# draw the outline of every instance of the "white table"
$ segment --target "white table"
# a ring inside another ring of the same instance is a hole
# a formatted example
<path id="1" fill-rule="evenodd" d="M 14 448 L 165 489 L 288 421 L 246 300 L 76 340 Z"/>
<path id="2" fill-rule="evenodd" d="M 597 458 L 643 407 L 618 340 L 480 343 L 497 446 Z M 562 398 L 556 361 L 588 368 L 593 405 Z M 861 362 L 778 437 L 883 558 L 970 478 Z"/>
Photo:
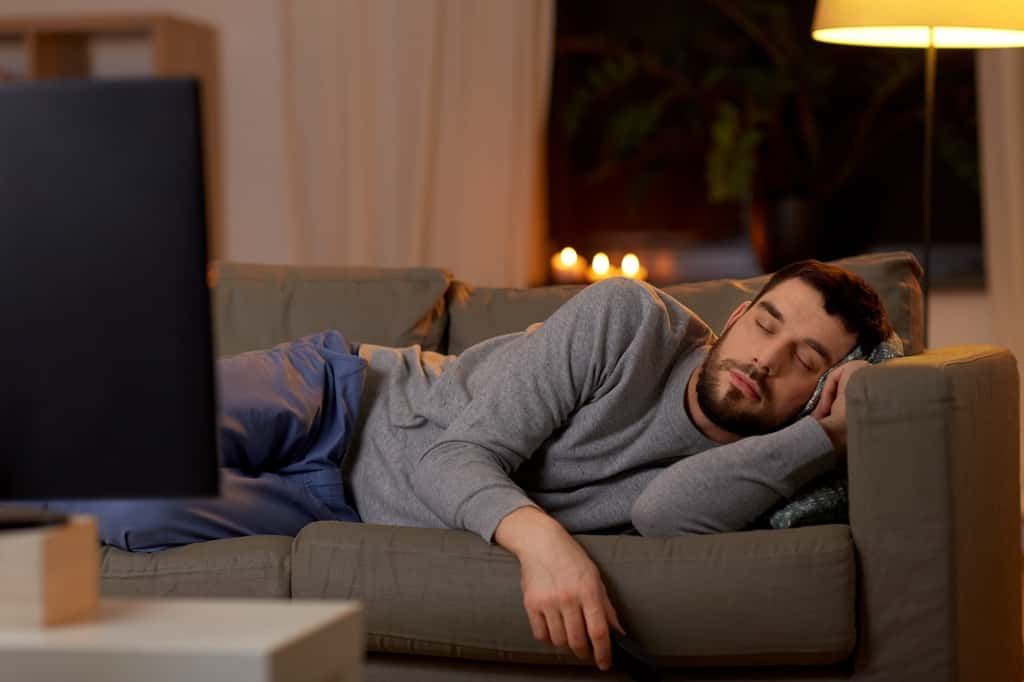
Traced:
<path id="1" fill-rule="evenodd" d="M 42 628 L 0 627 L 0 681 L 5 682 L 234 682 L 354 682 L 360 679 L 365 647 L 361 606 L 357 602 L 212 599 L 140 599 L 110 598 L 101 600 L 99 616 L 95 621 Z"/>

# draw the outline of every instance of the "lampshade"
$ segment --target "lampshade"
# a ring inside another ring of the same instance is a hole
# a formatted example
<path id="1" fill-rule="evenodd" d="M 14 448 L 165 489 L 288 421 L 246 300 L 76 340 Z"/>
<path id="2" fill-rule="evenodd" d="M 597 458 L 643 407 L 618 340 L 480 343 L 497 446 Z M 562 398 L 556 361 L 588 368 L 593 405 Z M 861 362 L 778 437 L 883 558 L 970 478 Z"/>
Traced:
<path id="1" fill-rule="evenodd" d="M 930 43 L 939 48 L 1000 48 L 1024 46 L 1024 0 L 818 0 L 811 35 L 818 41 L 844 44 L 899 47 L 928 47 Z"/>

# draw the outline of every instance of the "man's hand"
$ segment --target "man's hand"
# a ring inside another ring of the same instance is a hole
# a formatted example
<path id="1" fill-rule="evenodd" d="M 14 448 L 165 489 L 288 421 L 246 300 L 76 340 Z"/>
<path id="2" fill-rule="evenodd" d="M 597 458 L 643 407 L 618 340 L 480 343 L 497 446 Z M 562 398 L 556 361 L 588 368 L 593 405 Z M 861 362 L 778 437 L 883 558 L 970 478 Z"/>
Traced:
<path id="1" fill-rule="evenodd" d="M 832 442 L 835 451 L 841 454 L 845 452 L 846 446 L 847 429 L 845 389 L 850 376 L 870 364 L 863 360 L 855 360 L 841 366 L 829 374 L 817 407 L 813 410 L 812 414 L 819 422 Z"/>
<path id="2" fill-rule="evenodd" d="M 495 532 L 495 541 L 516 555 L 521 565 L 521 583 L 525 607 L 535 639 L 550 642 L 557 647 L 570 649 L 580 659 L 587 659 L 591 654 L 601 670 L 610 669 L 612 662 L 609 624 L 624 634 L 616 613 L 608 597 L 598 569 L 582 548 L 557 521 L 535 507 L 523 507 L 512 512 L 502 519 Z"/>

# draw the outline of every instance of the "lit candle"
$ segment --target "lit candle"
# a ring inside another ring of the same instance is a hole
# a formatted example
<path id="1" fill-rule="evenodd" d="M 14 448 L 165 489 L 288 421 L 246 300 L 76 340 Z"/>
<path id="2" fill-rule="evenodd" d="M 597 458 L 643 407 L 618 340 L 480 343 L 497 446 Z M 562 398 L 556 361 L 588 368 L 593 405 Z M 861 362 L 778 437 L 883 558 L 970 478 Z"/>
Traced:
<path id="1" fill-rule="evenodd" d="M 617 268 L 611 265 L 609 257 L 604 252 L 598 252 L 592 259 L 591 267 L 586 271 L 586 277 L 589 282 L 595 282 L 604 279 L 621 275 L 621 271 Z"/>
<path id="2" fill-rule="evenodd" d="M 648 272 L 640 263 L 639 259 L 635 254 L 629 253 L 624 256 L 621 263 L 621 269 L 624 276 L 630 278 L 641 280 L 646 280 Z"/>
<path id="3" fill-rule="evenodd" d="M 586 264 L 584 260 L 580 258 L 575 250 L 570 247 L 565 247 L 560 252 L 553 255 L 551 259 L 551 272 L 553 281 L 564 284 L 581 283 L 584 279 Z"/>

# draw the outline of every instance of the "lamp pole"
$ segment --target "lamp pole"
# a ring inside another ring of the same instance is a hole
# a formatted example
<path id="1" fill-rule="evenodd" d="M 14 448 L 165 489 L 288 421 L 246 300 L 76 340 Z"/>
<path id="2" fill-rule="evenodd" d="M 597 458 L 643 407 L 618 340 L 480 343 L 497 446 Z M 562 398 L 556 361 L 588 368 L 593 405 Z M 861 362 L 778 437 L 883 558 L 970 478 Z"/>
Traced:
<path id="1" fill-rule="evenodd" d="M 932 223 L 932 147 L 934 121 L 934 104 L 937 52 L 934 39 L 934 27 L 929 26 L 929 43 L 926 50 L 925 87 L 925 108 L 922 180 L 922 229 L 924 268 L 922 285 L 924 329 L 924 343 L 927 348 L 929 337 L 929 299 L 931 279 Z"/>

